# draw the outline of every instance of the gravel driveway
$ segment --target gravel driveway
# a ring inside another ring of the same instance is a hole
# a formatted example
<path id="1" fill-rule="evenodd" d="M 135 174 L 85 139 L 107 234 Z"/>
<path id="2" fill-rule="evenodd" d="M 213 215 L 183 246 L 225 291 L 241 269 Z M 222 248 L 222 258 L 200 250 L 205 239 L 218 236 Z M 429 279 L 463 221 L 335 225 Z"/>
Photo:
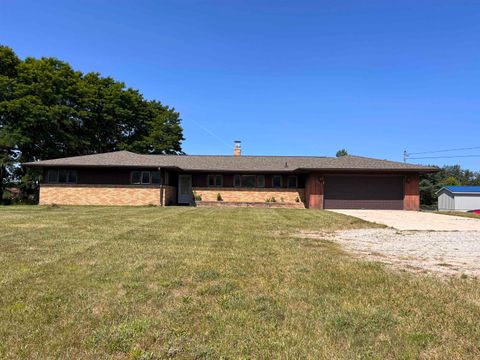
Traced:
<path id="1" fill-rule="evenodd" d="M 367 221 L 386 225 L 399 230 L 412 230 L 435 231 L 480 231 L 480 219 L 469 218 L 456 216 L 445 215 L 434 213 L 412 211 L 394 210 L 332 210 L 332 211 L 360 218 Z"/>
<path id="2" fill-rule="evenodd" d="M 480 232 L 472 231 L 439 232 L 425 231 L 400 231 L 393 229 L 380 229 L 361 229 L 336 232 L 330 239 L 341 244 L 344 249 L 369 260 L 379 261 L 395 268 L 417 272 L 431 272 L 441 275 L 459 275 L 463 274 L 475 277 L 480 277 Z"/>
<path id="3" fill-rule="evenodd" d="M 480 220 L 476 219 L 430 213 L 402 211 L 376 210 L 338 210 L 337 212 L 370 221 L 386 225 L 390 227 L 385 229 L 361 229 L 336 232 L 328 238 L 338 243 L 345 249 L 362 258 L 382 262 L 393 268 L 417 272 L 429 272 L 441 275 L 451 275 L 458 276 L 463 274 L 474 277 L 480 277 Z M 310 233 L 303 236 L 323 238 L 318 234 Z"/>

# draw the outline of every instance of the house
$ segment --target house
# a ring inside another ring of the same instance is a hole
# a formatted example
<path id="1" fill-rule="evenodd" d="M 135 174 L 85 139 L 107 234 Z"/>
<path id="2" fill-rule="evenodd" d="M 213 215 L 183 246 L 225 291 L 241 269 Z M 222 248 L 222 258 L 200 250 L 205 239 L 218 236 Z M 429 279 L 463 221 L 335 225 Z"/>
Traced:
<path id="1" fill-rule="evenodd" d="M 466 211 L 471 210 L 480 209 L 480 186 L 446 186 L 441 189 L 437 192 L 438 196 L 438 210 L 443 211 Z"/>
<path id="2" fill-rule="evenodd" d="M 26 167 L 43 169 L 43 179 L 40 186 L 40 204 L 107 205 L 171 205 L 175 204 L 194 205 L 229 205 L 294 207 L 322 209 L 350 208 L 419 210 L 419 174 L 436 171 L 436 168 L 357 156 L 327 157 L 287 156 L 242 156 L 240 143 L 236 141 L 233 156 L 175 155 L 148 155 L 122 151 L 25 163 Z"/>

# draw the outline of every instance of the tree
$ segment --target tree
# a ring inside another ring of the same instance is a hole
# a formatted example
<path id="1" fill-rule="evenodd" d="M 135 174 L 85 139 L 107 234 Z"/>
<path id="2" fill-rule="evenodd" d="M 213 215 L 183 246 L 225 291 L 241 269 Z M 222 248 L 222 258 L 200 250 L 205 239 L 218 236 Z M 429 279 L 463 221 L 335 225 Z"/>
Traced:
<path id="1" fill-rule="evenodd" d="M 173 154 L 182 152 L 183 131 L 179 113 L 157 101 L 147 101 L 138 90 L 126 88 L 125 84 L 110 77 L 103 77 L 97 73 L 83 73 L 75 70 L 67 63 L 54 58 L 27 58 L 22 61 L 8 47 L 0 47 L 0 159 L 3 169 L 10 165 L 10 171 L 2 171 L 1 176 L 18 181 L 25 177 L 24 169 L 15 165 L 22 162 L 119 150 L 127 150 L 145 153 Z"/>
<path id="2" fill-rule="evenodd" d="M 450 176 L 446 178 L 442 180 L 441 180 L 440 184 L 444 186 L 456 186 L 461 185 L 459 180 L 455 177 L 454 176 Z"/>
<path id="3" fill-rule="evenodd" d="M 338 151 L 337 150 L 336 157 L 346 156 L 349 155 L 346 149 L 342 149 Z"/>
<path id="4" fill-rule="evenodd" d="M 453 166 L 443 166 L 439 172 L 426 174 L 421 176 L 420 187 L 420 199 L 422 205 L 431 206 L 436 205 L 437 199 L 437 193 L 443 186 L 456 185 L 480 185 L 480 172 L 476 172 L 466 169 L 462 169 L 458 164 Z"/>
<path id="5" fill-rule="evenodd" d="M 20 63 L 20 59 L 16 55 L 9 47 L 0 46 L 0 104 L 10 98 L 15 84 L 15 80 L 17 73 L 17 67 Z M 8 178 L 12 172 L 12 168 L 16 154 L 13 147 L 13 143 L 4 130 L 7 115 L 0 111 L 0 203 L 2 203 L 4 191 Z"/>

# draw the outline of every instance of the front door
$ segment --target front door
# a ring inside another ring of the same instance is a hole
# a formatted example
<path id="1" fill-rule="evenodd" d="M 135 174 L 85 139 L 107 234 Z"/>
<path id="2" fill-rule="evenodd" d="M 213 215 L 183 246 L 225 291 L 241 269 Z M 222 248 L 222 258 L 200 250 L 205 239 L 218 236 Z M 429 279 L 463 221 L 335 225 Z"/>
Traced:
<path id="1" fill-rule="evenodd" d="M 191 175 L 179 175 L 178 186 L 178 203 L 181 204 L 191 204 L 193 200 L 192 187 L 192 179 Z"/>

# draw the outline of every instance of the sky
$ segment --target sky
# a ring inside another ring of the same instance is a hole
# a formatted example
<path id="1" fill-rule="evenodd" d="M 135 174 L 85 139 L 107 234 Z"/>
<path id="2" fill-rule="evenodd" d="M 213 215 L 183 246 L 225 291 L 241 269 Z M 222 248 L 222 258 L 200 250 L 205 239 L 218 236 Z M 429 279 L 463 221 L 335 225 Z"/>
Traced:
<path id="1" fill-rule="evenodd" d="M 412 159 L 411 162 L 429 164 L 459 164 L 473 170 L 480 170 L 480 1 L 450 0 L 382 1 L 261 1 L 234 0 L 212 1 L 106 1 L 48 1 L 0 0 L 0 44 L 10 46 L 21 58 L 51 56 L 68 62 L 76 69 L 85 72 L 95 71 L 124 82 L 127 86 L 139 89 L 147 99 L 155 99 L 180 111 L 185 139 L 182 149 L 189 154 L 232 154 L 234 140 L 241 140 L 244 155 L 295 155 L 334 156 L 337 150 L 346 148 L 350 154 L 402 161 L 404 149 L 410 153 L 473 147 L 479 148 L 464 151 L 414 155 L 409 157 L 471 155 L 479 157 L 428 159 Z"/>

